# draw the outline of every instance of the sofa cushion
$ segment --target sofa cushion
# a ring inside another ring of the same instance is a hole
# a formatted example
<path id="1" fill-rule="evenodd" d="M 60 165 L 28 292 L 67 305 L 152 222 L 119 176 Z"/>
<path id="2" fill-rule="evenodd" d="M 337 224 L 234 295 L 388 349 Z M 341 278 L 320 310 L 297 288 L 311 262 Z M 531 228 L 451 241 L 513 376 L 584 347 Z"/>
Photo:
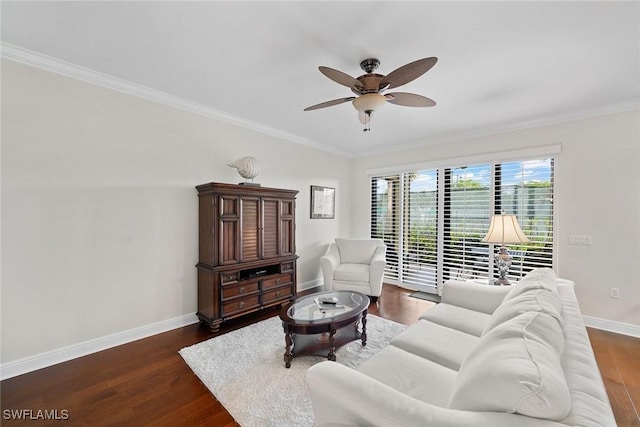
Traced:
<path id="1" fill-rule="evenodd" d="M 508 292 L 510 287 L 506 286 L 491 286 L 487 284 L 481 284 L 475 281 L 448 280 L 443 283 L 441 292 L 442 302 L 453 305 L 488 314 L 492 314 L 501 303 Z"/>
<path id="2" fill-rule="evenodd" d="M 455 371 L 394 346 L 387 346 L 362 364 L 357 370 L 405 394 L 424 402 L 443 407 L 448 406 L 448 398 L 454 383 L 456 375 Z"/>
<path id="3" fill-rule="evenodd" d="M 472 335 L 425 320 L 420 320 L 416 323 L 391 340 L 390 344 L 417 355 L 457 371 L 460 367 L 463 361 L 480 339 L 476 336 Z"/>
<path id="4" fill-rule="evenodd" d="M 481 338 L 477 346 L 463 362 L 455 382 L 450 401 L 450 407 L 454 409 L 474 411 L 490 411 L 516 413 L 532 417 L 554 420 L 561 420 L 568 415 L 571 405 L 571 398 L 561 365 L 561 356 L 564 344 L 563 333 L 556 319 L 547 313 L 539 312 L 525 312 L 495 327 Z"/>
<path id="5" fill-rule="evenodd" d="M 383 245 L 383 241 L 379 239 L 352 239 L 336 238 L 335 241 L 340 254 L 340 263 L 371 264 L 372 259 L 377 247 Z"/>
<path id="6" fill-rule="evenodd" d="M 336 267 L 333 274 L 334 281 L 360 282 L 369 283 L 369 272 L 370 270 L 369 265 L 361 264 L 343 263 Z"/>
<path id="7" fill-rule="evenodd" d="M 489 314 L 450 304 L 440 303 L 435 306 L 430 308 L 421 315 L 419 318 L 425 320 L 458 330 L 465 333 L 480 337 L 482 333 L 483 329 L 490 318 Z"/>

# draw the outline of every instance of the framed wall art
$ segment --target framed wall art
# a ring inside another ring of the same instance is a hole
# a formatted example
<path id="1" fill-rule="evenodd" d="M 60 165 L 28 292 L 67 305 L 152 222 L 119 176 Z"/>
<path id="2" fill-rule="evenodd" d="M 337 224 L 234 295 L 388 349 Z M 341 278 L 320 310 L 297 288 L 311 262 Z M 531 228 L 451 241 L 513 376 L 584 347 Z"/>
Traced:
<path id="1" fill-rule="evenodd" d="M 313 219 L 335 219 L 335 188 L 319 186 L 315 186 L 311 185 L 311 198 L 310 217 Z"/>

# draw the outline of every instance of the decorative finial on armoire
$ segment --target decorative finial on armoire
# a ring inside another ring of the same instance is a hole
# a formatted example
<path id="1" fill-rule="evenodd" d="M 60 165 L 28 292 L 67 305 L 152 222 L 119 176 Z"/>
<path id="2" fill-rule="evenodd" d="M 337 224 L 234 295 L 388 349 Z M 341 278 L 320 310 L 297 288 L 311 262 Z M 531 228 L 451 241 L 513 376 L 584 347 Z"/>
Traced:
<path id="1" fill-rule="evenodd" d="M 259 174 L 260 170 L 260 165 L 259 161 L 255 158 L 251 156 L 245 156 L 231 163 L 226 165 L 230 167 L 236 168 L 238 172 L 245 180 L 241 185 L 247 185 L 260 186 L 260 184 L 253 182 L 253 179 Z M 247 181 L 251 179 L 251 182 Z"/>

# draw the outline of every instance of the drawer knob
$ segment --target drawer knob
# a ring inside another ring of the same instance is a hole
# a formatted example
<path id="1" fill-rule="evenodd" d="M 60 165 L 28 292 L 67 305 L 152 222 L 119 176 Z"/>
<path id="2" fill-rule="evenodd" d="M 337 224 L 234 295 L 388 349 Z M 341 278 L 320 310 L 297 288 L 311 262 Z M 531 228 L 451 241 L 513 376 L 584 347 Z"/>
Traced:
<path id="1" fill-rule="evenodd" d="M 245 304 L 244 302 L 239 302 L 238 306 L 239 308 L 243 308 Z"/>
<path id="2" fill-rule="evenodd" d="M 238 293 L 243 293 L 245 292 L 245 288 L 244 287 L 240 287 L 238 290 Z"/>
<path id="3" fill-rule="evenodd" d="M 281 282 L 281 279 L 279 278 L 277 279 L 276 279 L 275 283 L 278 284 L 282 283 Z"/>
<path id="4" fill-rule="evenodd" d="M 280 290 L 279 292 L 278 290 L 275 295 L 277 296 L 275 297 L 279 297 L 281 294 Z"/>

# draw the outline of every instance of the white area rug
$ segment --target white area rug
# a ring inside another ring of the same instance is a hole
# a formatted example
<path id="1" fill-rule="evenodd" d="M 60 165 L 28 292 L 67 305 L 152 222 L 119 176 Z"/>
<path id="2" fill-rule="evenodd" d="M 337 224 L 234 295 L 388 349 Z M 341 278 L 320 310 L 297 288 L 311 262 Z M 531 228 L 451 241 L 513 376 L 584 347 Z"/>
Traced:
<path id="1" fill-rule="evenodd" d="M 276 316 L 246 327 L 180 350 L 180 354 L 189 366 L 242 427 L 300 427 L 313 425 L 312 406 L 305 383 L 305 374 L 308 367 L 327 359 L 315 356 L 305 356 L 294 358 L 289 369 L 285 368 L 283 357 L 285 350 L 284 334 L 280 319 Z M 369 314 L 367 318 L 367 344 L 364 348 L 359 340 L 347 344 L 336 351 L 337 362 L 355 368 L 383 348 L 395 336 L 404 330 L 406 326 Z"/>

